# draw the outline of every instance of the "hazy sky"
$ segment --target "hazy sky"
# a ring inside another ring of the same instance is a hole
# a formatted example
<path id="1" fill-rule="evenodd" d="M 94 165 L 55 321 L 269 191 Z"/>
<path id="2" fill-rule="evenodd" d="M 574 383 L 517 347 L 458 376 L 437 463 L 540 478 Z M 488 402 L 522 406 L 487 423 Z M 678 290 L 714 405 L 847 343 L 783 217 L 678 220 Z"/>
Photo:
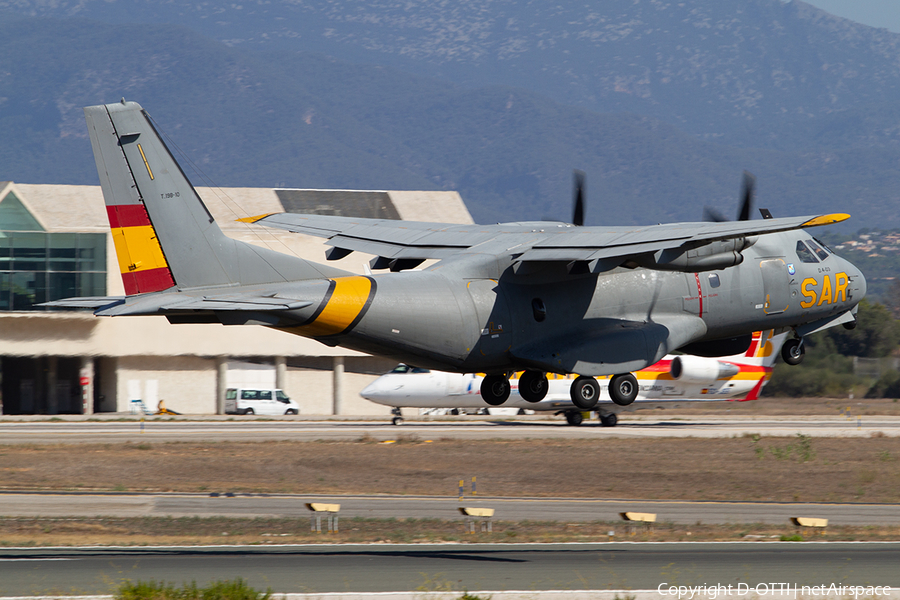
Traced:
<path id="1" fill-rule="evenodd" d="M 803 0 L 808 3 L 835 15 L 853 20 L 870 26 L 885 28 L 894 32 L 900 32 L 900 0 Z"/>

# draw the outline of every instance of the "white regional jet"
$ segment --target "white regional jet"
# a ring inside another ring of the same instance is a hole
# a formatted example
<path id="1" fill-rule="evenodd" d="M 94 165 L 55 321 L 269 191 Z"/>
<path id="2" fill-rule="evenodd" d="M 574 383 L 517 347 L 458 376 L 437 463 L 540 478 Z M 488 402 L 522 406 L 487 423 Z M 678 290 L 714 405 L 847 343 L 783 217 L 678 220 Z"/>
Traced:
<path id="1" fill-rule="evenodd" d="M 752 343 L 745 353 L 727 357 L 710 358 L 687 355 L 668 355 L 652 366 L 635 372 L 639 388 L 635 402 L 716 401 L 732 399 L 755 400 L 771 375 L 774 362 L 788 334 L 773 335 L 769 332 L 754 332 Z M 399 408 L 455 409 L 472 410 L 486 409 L 490 406 L 481 397 L 482 375 L 441 372 L 401 364 L 392 371 L 379 377 L 360 392 L 361 396 L 375 403 L 392 407 L 393 422 L 396 426 L 404 422 Z M 518 373 L 511 378 L 512 393 L 504 407 L 563 413 L 569 424 L 577 426 L 582 423 L 585 413 L 573 405 L 569 389 L 576 375 L 549 375 L 548 394 L 539 402 L 528 402 L 518 393 Z M 602 426 L 615 426 L 618 419 L 614 409 L 622 410 L 609 398 L 608 387 L 610 377 L 597 377 L 602 391 L 597 407 Z"/>

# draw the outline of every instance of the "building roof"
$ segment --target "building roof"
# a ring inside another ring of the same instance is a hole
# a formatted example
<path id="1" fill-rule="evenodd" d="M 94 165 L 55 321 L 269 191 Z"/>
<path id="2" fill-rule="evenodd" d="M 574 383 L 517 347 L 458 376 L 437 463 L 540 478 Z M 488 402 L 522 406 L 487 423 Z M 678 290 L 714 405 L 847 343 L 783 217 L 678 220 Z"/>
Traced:
<path id="1" fill-rule="evenodd" d="M 399 191 L 321 190 L 254 188 L 219 188 L 199 187 L 198 193 L 223 229 L 235 229 L 228 224 L 240 218 L 274 212 L 301 212 L 304 207 L 312 208 L 308 212 L 361 217 L 374 217 L 467 224 L 474 222 L 458 193 L 454 191 Z M 86 231 L 109 228 L 100 186 L 33 184 L 14 184 L 23 200 L 49 230 Z"/>

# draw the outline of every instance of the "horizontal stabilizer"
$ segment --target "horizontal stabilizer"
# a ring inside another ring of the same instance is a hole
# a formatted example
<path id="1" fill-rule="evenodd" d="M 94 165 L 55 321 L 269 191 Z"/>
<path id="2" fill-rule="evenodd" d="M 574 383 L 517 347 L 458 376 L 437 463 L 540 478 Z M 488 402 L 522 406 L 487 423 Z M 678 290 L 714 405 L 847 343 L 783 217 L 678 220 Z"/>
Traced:
<path id="1" fill-rule="evenodd" d="M 58 308 L 69 308 L 73 309 L 82 308 L 86 308 L 97 309 L 107 307 L 124 302 L 125 296 L 114 296 L 112 297 L 76 297 L 63 299 L 39 304 L 36 306 Z"/>
<path id="2" fill-rule="evenodd" d="M 313 302 L 281 298 L 269 297 L 250 297 L 228 298 L 205 297 L 192 299 L 185 301 L 178 301 L 160 306 L 161 310 L 171 310 L 240 311 L 244 310 L 259 311 L 294 310 L 310 306 Z"/>

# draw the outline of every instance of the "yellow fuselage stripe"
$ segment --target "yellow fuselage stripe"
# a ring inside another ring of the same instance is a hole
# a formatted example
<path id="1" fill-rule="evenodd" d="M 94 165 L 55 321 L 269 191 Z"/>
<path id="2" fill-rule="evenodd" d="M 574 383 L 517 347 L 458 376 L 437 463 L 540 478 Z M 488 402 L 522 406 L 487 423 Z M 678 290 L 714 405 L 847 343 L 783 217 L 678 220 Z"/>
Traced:
<path id="1" fill-rule="evenodd" d="M 326 305 L 313 322 L 300 328 L 297 332 L 302 335 L 316 337 L 336 334 L 345 331 L 359 315 L 369 299 L 373 284 L 369 278 L 360 276 L 334 278 L 335 287 Z"/>
<path id="2" fill-rule="evenodd" d="M 168 266 L 152 225 L 130 227 L 112 228 L 111 231 L 121 272 L 128 273 L 159 268 Z"/>

